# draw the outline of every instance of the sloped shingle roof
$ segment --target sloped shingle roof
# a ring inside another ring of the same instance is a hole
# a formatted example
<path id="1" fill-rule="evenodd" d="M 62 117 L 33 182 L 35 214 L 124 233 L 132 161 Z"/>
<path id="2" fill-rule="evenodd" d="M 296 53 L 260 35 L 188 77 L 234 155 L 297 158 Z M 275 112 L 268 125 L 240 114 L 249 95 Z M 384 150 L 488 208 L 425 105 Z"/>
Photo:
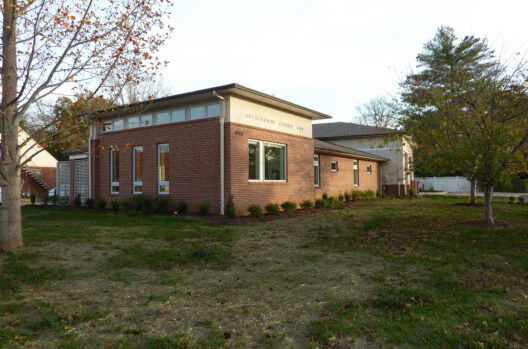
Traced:
<path id="1" fill-rule="evenodd" d="M 313 124 L 313 138 L 326 139 L 353 137 L 362 137 L 375 135 L 404 134 L 404 132 L 394 129 L 370 126 L 353 123 L 339 122 L 327 123 Z"/>
<path id="2" fill-rule="evenodd" d="M 326 142 L 316 139 L 314 139 L 314 147 L 316 152 L 324 153 L 328 153 L 349 156 L 347 157 L 352 157 L 362 159 L 367 159 L 379 161 L 387 161 L 390 159 L 383 157 L 365 152 L 360 151 L 350 148 Z"/>

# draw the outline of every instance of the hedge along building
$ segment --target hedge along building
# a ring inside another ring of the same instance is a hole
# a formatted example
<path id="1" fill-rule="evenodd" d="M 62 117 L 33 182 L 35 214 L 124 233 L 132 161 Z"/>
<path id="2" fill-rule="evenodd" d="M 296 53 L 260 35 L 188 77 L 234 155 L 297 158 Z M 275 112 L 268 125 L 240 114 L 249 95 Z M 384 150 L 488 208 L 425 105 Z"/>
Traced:
<path id="1" fill-rule="evenodd" d="M 134 194 L 145 194 L 156 197 L 169 197 L 173 209 L 177 201 L 186 201 L 191 211 L 196 211 L 199 203 L 206 201 L 211 202 L 211 212 L 223 214 L 228 197 L 232 194 L 238 214 L 247 214 L 246 208 L 252 204 L 264 205 L 273 202 L 313 200 L 325 193 L 337 195 L 353 189 L 378 191 L 380 187 L 379 164 L 388 161 L 383 157 L 312 139 L 312 121 L 331 117 L 315 111 L 236 84 L 230 84 L 117 108 L 99 113 L 91 117 L 89 157 L 90 161 L 89 195 L 95 199 L 118 200 Z"/>

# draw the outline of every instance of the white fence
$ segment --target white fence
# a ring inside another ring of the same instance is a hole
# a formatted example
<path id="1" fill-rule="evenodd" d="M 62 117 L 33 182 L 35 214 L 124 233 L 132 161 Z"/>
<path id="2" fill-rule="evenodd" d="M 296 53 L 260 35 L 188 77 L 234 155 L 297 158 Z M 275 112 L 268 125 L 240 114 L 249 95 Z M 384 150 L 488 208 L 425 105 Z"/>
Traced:
<path id="1" fill-rule="evenodd" d="M 427 177 L 421 178 L 417 177 L 414 179 L 420 182 L 420 189 L 425 188 L 425 190 L 430 190 L 450 192 L 461 193 L 469 193 L 471 185 L 470 181 L 464 177 L 454 176 L 456 177 Z"/>

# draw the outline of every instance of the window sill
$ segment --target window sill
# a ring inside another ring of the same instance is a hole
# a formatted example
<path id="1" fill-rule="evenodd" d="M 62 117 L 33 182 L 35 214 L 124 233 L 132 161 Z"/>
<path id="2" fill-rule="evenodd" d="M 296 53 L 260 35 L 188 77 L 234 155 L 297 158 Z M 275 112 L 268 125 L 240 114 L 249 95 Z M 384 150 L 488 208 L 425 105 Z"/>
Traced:
<path id="1" fill-rule="evenodd" d="M 260 181 L 262 180 L 248 180 L 248 183 L 254 184 L 263 183 L 261 184 L 274 183 L 287 183 L 287 181 L 285 180 L 266 180 Z"/>

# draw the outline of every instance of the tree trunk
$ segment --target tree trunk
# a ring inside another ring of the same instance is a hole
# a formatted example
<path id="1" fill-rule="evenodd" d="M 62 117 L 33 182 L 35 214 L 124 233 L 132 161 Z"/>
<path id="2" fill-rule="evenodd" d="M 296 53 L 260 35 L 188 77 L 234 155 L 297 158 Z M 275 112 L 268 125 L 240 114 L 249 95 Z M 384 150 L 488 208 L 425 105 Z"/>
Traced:
<path id="1" fill-rule="evenodd" d="M 476 180 L 473 176 L 471 179 L 470 190 L 470 203 L 471 205 L 475 205 L 476 203 Z"/>
<path id="2" fill-rule="evenodd" d="M 487 184 L 484 186 L 485 216 L 486 222 L 490 225 L 494 225 L 493 208 L 492 204 L 493 196 L 493 185 Z"/>
<path id="3" fill-rule="evenodd" d="M 23 246 L 22 240 L 20 194 L 21 187 L 20 168 L 20 161 L 18 145 L 18 137 L 20 118 L 17 109 L 17 78 L 16 43 L 16 16 L 17 0 L 3 0 L 2 14 L 3 18 L 2 29 L 2 62 L 1 77 L 2 85 L 1 108 L 1 137 L 0 182 L 2 186 L 2 209 L 0 219 L 0 251 L 5 251 L 17 249 Z"/>
<path id="4" fill-rule="evenodd" d="M 2 188 L 2 205 L 0 225 L 0 252 L 18 249 L 23 247 L 21 221 L 20 197 L 21 185 L 20 171 L 16 171 L 17 174 L 9 178 L 8 184 Z"/>

